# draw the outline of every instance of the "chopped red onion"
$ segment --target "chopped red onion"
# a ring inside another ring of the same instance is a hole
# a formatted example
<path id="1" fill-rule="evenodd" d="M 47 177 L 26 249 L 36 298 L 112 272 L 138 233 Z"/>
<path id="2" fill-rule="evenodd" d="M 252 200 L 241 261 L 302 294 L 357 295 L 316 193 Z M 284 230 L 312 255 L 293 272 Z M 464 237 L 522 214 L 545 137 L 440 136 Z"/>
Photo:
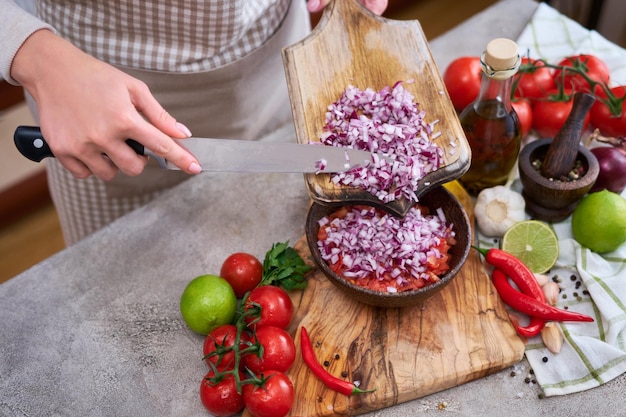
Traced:
<path id="1" fill-rule="evenodd" d="M 374 276 L 380 281 L 393 278 L 396 284 L 393 288 L 399 288 L 408 283 L 407 277 L 433 282 L 433 278 L 429 272 L 427 262 L 429 257 L 440 258 L 444 256 L 437 248 L 443 241 L 454 237 L 453 225 L 447 223 L 443 210 L 439 208 L 431 215 L 424 215 L 418 206 L 412 207 L 404 218 L 398 218 L 376 208 L 367 206 L 351 206 L 344 217 L 323 217 L 319 222 L 320 228 L 325 228 L 326 239 L 317 242 L 322 259 L 331 264 L 335 264 L 341 260 L 344 268 L 341 274 L 346 278 L 357 279 Z"/>
<path id="2" fill-rule="evenodd" d="M 369 88 L 362 90 L 350 85 L 337 101 L 329 106 L 327 110 L 323 135 L 320 139 L 322 144 L 379 152 L 391 157 L 395 161 L 391 163 L 375 157 L 370 164 L 353 168 L 345 172 L 331 174 L 333 184 L 350 186 L 367 190 L 385 203 L 403 197 L 416 201 L 417 183 L 427 174 L 439 168 L 442 162 L 443 150 L 433 142 L 433 126 L 438 120 L 430 124 L 424 121 L 425 112 L 420 110 L 411 93 L 404 88 L 402 82 L 398 82 L 391 88 L 387 86 L 377 92 Z"/>

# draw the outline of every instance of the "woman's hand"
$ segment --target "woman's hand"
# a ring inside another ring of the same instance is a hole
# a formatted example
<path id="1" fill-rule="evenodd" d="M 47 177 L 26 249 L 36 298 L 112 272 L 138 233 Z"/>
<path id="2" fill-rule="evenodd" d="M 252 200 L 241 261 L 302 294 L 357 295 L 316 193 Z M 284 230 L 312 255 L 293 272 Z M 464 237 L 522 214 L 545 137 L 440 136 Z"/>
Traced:
<path id="1" fill-rule="evenodd" d="M 147 162 L 147 157 L 137 155 L 124 141 L 130 137 L 157 154 L 165 158 L 186 172 L 192 174 L 198 173 L 201 169 L 196 158 L 176 143 L 172 138 L 185 138 L 191 135 L 188 129 L 168 114 L 156 100 L 144 83 L 103 62 L 88 55 L 48 30 L 39 30 L 30 36 L 16 54 L 11 69 L 11 76 L 23 86 L 35 99 L 39 111 L 41 130 L 56 158 L 77 178 L 85 178 L 93 174 L 104 180 L 111 180 L 119 170 L 130 176 L 139 175 Z"/>
<path id="2" fill-rule="evenodd" d="M 376 14 L 381 15 L 386 9 L 388 4 L 388 0 L 359 0 L 363 5 L 372 12 Z M 308 0 L 307 5 L 309 12 L 313 13 L 321 11 L 331 0 Z"/>

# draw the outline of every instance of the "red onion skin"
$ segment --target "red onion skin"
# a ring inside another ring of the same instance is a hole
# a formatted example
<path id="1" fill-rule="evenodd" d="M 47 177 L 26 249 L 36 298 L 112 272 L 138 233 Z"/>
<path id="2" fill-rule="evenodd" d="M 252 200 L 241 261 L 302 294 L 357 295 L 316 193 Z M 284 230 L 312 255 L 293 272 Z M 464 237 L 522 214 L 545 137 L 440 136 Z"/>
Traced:
<path id="1" fill-rule="evenodd" d="M 590 192 L 600 191 L 604 189 L 620 194 L 626 187 L 626 153 L 619 149 L 614 147 L 597 147 L 590 150 L 598 160 L 600 169 L 598 177 Z"/>

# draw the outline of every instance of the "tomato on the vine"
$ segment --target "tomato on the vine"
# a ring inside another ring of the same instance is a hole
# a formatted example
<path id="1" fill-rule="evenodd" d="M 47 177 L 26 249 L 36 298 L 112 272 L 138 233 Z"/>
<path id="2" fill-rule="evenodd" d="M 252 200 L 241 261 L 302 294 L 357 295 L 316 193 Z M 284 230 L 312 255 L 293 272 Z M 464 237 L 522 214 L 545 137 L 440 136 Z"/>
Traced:
<path id="1" fill-rule="evenodd" d="M 279 371 L 271 370 L 263 373 L 262 378 L 265 380 L 261 387 L 253 384 L 245 384 L 242 389 L 244 403 L 249 412 L 255 417 L 282 417 L 288 414 L 293 405 L 294 399 L 294 390 L 293 385 L 287 375 Z"/>
<path id="2" fill-rule="evenodd" d="M 559 62 L 557 66 L 562 66 L 576 68 L 584 72 L 589 79 L 596 83 L 605 83 L 608 85 L 610 78 L 610 72 L 605 62 L 596 56 L 587 54 L 568 56 Z M 573 91 L 592 92 L 590 84 L 583 75 L 570 71 L 557 69 L 554 73 L 554 79 L 555 83 Z M 597 85 L 593 92 L 597 92 L 601 87 Z"/>
<path id="3" fill-rule="evenodd" d="M 295 344 L 291 335 L 281 328 L 273 326 L 264 326 L 256 329 L 255 335 L 258 342 L 262 349 L 262 356 L 256 353 L 249 353 L 243 356 L 243 362 L 245 367 L 256 373 L 258 373 L 269 370 L 275 370 L 285 372 L 289 369 L 295 360 L 296 352 Z M 254 342 L 254 336 L 250 336 L 251 342 Z"/>
<path id="4" fill-rule="evenodd" d="M 261 310 L 260 317 L 249 316 L 245 318 L 249 326 L 256 326 L 256 328 L 268 325 L 279 327 L 285 329 L 288 327 L 293 315 L 293 303 L 287 292 L 282 288 L 272 285 L 265 285 L 256 288 L 251 291 L 245 303 L 244 307 L 246 311 L 251 309 L 258 305 Z"/>
<path id="5" fill-rule="evenodd" d="M 532 125 L 534 130 L 540 138 L 554 138 L 563 125 L 565 121 L 568 117 L 573 107 L 573 94 L 571 90 L 565 88 L 562 93 L 557 89 L 548 93 L 544 99 L 536 101 L 533 106 L 533 120 Z M 585 129 L 589 123 L 590 117 L 588 113 L 583 122 L 583 129 Z"/>
<path id="6" fill-rule="evenodd" d="M 451 100 L 457 112 L 461 111 L 477 98 L 480 89 L 482 69 L 479 57 L 475 56 L 459 57 L 451 62 L 444 72 L 443 76 L 443 80 Z"/>
<path id="7" fill-rule="evenodd" d="M 219 371 L 226 371 L 232 369 L 235 363 L 235 352 L 231 348 L 235 345 L 237 329 L 235 325 L 229 324 L 225 324 L 213 329 L 205 338 L 203 346 L 203 352 L 206 363 L 212 369 L 212 365 Z"/>
<path id="8" fill-rule="evenodd" d="M 244 402 L 243 395 L 237 392 L 236 382 L 233 374 L 224 374 L 222 378 L 218 381 L 211 381 L 215 374 L 211 369 L 202 380 L 200 387 L 200 397 L 203 404 L 210 413 L 218 417 L 227 417 L 235 415 L 241 412 L 244 408 Z"/>
<path id="9" fill-rule="evenodd" d="M 529 133 L 532 127 L 533 116 L 531 102 L 527 99 L 516 99 L 511 102 L 512 106 L 516 113 L 520 122 L 520 125 L 522 134 L 522 138 L 525 138 Z"/>
<path id="10" fill-rule="evenodd" d="M 263 265 L 254 255 L 242 252 L 229 255 L 222 265 L 220 272 L 220 276 L 230 283 L 237 297 L 240 298 L 247 292 L 256 287 L 261 282 L 263 271 Z"/>
<path id="11" fill-rule="evenodd" d="M 591 109 L 590 114 L 591 124 L 598 129 L 603 136 L 612 137 L 626 136 L 626 86 L 618 86 L 609 89 L 616 100 L 611 99 L 611 103 L 607 105 L 607 93 L 603 90 L 597 92 L 597 99 Z M 612 108 L 616 111 L 612 113 Z"/>
<path id="12" fill-rule="evenodd" d="M 514 96 L 520 98 L 534 99 L 544 97 L 546 93 L 556 87 L 551 68 L 546 66 L 544 61 L 534 59 L 527 57 L 523 57 L 520 69 L 515 79 L 515 87 Z"/>

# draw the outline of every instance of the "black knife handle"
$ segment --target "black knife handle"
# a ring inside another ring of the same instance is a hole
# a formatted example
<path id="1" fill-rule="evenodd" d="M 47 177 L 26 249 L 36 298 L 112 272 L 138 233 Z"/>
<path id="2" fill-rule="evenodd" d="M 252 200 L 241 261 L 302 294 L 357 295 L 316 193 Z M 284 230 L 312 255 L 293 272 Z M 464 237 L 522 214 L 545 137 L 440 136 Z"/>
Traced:
<path id="1" fill-rule="evenodd" d="M 14 136 L 14 142 L 16 147 L 22 155 L 32 161 L 39 162 L 47 157 L 55 157 L 42 135 L 39 127 L 35 126 L 18 126 L 15 131 Z M 143 145 L 133 139 L 129 139 L 125 141 L 137 154 L 144 155 L 145 149 Z"/>
<path id="2" fill-rule="evenodd" d="M 14 142 L 16 147 L 22 155 L 31 160 L 37 162 L 39 162 L 47 157 L 54 157 L 54 156 L 47 143 L 44 139 L 39 128 L 35 126 L 18 126 L 15 131 L 14 136 Z"/>

